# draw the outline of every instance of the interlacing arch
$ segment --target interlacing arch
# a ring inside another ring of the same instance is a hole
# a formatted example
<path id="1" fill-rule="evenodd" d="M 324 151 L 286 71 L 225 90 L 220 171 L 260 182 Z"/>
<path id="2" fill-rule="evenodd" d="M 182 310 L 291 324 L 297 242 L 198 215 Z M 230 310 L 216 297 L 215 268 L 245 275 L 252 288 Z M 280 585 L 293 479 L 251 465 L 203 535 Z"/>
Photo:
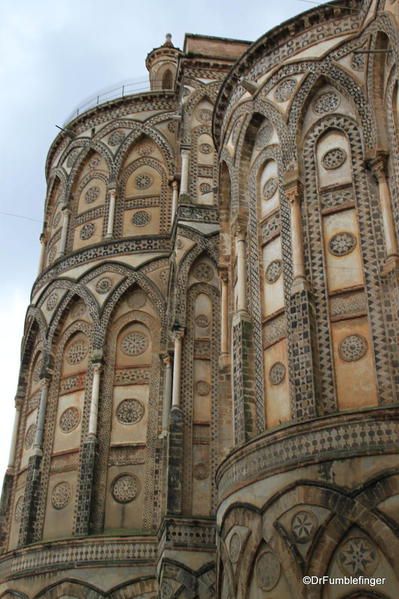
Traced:
<path id="1" fill-rule="evenodd" d="M 156 145 L 164 159 L 163 166 L 167 171 L 168 176 L 174 176 L 174 162 L 175 158 L 173 150 L 166 137 L 159 131 L 155 131 L 145 124 L 139 123 L 135 123 L 135 126 L 131 133 L 127 136 L 119 148 L 115 156 L 114 163 L 114 168 L 111 172 L 111 176 L 116 181 L 120 181 L 124 167 L 124 161 L 130 150 L 144 138 L 149 138 Z"/>

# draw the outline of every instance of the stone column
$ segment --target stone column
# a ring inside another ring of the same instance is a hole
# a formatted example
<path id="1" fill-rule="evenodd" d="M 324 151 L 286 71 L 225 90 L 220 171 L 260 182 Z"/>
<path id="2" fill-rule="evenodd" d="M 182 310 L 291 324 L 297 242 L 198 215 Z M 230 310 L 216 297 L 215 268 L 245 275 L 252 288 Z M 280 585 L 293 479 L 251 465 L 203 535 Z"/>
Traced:
<path id="1" fill-rule="evenodd" d="M 228 319 L 229 315 L 228 294 L 228 273 L 227 268 L 223 267 L 219 269 L 221 285 L 221 318 L 220 322 L 221 326 L 221 354 L 219 360 L 220 366 L 224 366 L 229 357 L 229 332 Z"/>
<path id="2" fill-rule="evenodd" d="M 8 466 L 7 470 L 13 470 L 14 466 L 16 451 L 16 447 L 21 411 L 23 400 L 22 398 L 17 396 L 15 399 L 15 410 L 14 423 L 11 443 L 8 462 Z"/>
<path id="3" fill-rule="evenodd" d="M 108 212 L 107 231 L 105 237 L 107 239 L 113 238 L 114 223 L 115 215 L 116 195 L 116 191 L 114 188 L 109 190 L 109 208 Z"/>
<path id="4" fill-rule="evenodd" d="M 63 256 L 65 254 L 66 250 L 67 239 L 71 210 L 66 206 L 62 207 L 63 220 L 62 225 L 60 245 L 59 252 L 59 256 Z"/>
<path id="5" fill-rule="evenodd" d="M 175 179 L 172 183 L 172 197 L 171 218 L 171 224 L 173 227 L 173 224 L 177 208 L 178 194 L 178 185 L 176 180 Z"/>
<path id="6" fill-rule="evenodd" d="M 247 283 L 246 252 L 246 233 L 247 221 L 246 217 L 238 215 L 233 225 L 233 228 L 235 236 L 236 258 L 237 278 L 237 306 L 236 311 L 238 312 L 247 313 L 247 295 L 246 291 Z"/>
<path id="7" fill-rule="evenodd" d="M 40 379 L 41 393 L 38 412 L 37 419 L 35 440 L 34 441 L 34 454 L 41 455 L 42 451 L 44 432 L 44 425 L 46 413 L 48 392 L 50 383 L 50 379 L 46 376 Z"/>
<path id="8" fill-rule="evenodd" d="M 184 194 L 188 194 L 189 169 L 190 150 L 186 149 L 182 149 L 181 154 L 181 176 L 180 191 L 180 195 Z"/>
<path id="9" fill-rule="evenodd" d="M 42 233 L 39 238 L 41 246 L 40 251 L 40 253 L 38 274 L 39 276 L 40 274 L 44 268 L 45 256 L 46 241 L 46 237 L 45 233 Z"/>
<path id="10" fill-rule="evenodd" d="M 162 356 L 162 360 L 164 365 L 164 386 L 163 403 L 162 426 L 162 435 L 165 436 L 167 432 L 168 428 L 168 422 L 171 405 L 172 381 L 172 357 L 167 353 Z"/>
<path id="11" fill-rule="evenodd" d="M 172 408 L 180 408 L 180 399 L 181 377 L 182 344 L 182 340 L 184 335 L 184 329 L 178 329 L 174 331 L 174 351 L 173 374 L 172 401 Z"/>
<path id="12" fill-rule="evenodd" d="M 384 234 L 387 254 L 384 269 L 384 271 L 389 271 L 399 264 L 399 257 L 398 246 L 393 217 L 390 190 L 387 177 L 387 160 L 388 156 L 384 153 L 380 153 L 375 160 L 370 163 L 371 168 L 378 182 L 379 196 L 384 230 Z"/>
<path id="13" fill-rule="evenodd" d="M 301 204 L 303 192 L 303 187 L 296 173 L 288 173 L 285 177 L 284 183 L 286 198 L 290 202 L 291 214 L 291 235 L 293 270 L 293 281 L 291 291 L 292 294 L 296 293 L 307 287 L 304 263 L 304 251 L 302 225 L 301 212 Z"/>
<path id="14" fill-rule="evenodd" d="M 98 359 L 93 360 L 93 375 L 91 395 L 89 420 L 88 435 L 87 436 L 97 438 L 98 411 L 99 395 L 100 385 L 100 381 L 102 366 L 102 362 Z"/>

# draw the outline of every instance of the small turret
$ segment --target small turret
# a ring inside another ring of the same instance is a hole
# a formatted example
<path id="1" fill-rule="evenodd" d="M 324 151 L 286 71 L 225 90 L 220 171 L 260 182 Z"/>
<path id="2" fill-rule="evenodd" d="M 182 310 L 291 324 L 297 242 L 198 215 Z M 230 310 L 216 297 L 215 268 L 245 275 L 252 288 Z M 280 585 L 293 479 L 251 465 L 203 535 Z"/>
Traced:
<path id="1" fill-rule="evenodd" d="M 173 90 L 175 86 L 176 73 L 178 58 L 182 53 L 180 49 L 175 48 L 171 40 L 172 36 L 169 32 L 166 36 L 165 43 L 161 46 L 152 50 L 147 56 L 146 61 L 146 66 L 150 75 L 150 80 L 151 90 Z"/>

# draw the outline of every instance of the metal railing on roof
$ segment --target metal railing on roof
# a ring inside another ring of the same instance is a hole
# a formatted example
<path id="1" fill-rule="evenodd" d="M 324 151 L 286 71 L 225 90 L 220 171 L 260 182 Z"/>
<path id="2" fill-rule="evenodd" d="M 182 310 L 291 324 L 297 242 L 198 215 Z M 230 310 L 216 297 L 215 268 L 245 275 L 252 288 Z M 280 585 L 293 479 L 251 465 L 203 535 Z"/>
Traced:
<path id="1" fill-rule="evenodd" d="M 147 92 L 151 90 L 149 79 L 147 78 L 126 80 L 107 88 L 105 88 L 81 102 L 67 118 L 63 124 L 64 128 L 69 123 L 80 115 L 93 108 L 109 101 L 131 95 Z"/>

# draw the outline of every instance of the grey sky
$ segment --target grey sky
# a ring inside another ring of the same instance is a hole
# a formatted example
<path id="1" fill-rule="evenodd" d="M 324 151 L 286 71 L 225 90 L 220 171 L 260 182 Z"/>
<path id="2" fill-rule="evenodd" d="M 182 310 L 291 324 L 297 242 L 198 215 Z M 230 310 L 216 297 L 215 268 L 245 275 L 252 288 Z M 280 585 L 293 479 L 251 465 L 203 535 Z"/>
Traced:
<path id="1" fill-rule="evenodd" d="M 0 210 L 35 219 L 39 222 L 0 214 L 0 259 L 3 279 L 0 300 L 0 373 L 2 386 L 0 478 L 6 467 L 14 410 L 14 401 L 19 365 L 19 348 L 30 290 L 37 272 L 41 226 L 45 193 L 44 165 L 48 149 L 57 132 L 57 128 L 82 100 L 103 88 L 125 79 L 146 77 L 144 62 L 147 52 L 163 43 L 166 32 L 171 32 L 175 46 L 183 47 L 184 32 L 199 33 L 254 41 L 278 23 L 315 6 L 300 0 L 199 0 L 151 0 L 115 0 L 112 4 L 103 0 L 0 0 L 0 177 L 1 191 Z"/>

